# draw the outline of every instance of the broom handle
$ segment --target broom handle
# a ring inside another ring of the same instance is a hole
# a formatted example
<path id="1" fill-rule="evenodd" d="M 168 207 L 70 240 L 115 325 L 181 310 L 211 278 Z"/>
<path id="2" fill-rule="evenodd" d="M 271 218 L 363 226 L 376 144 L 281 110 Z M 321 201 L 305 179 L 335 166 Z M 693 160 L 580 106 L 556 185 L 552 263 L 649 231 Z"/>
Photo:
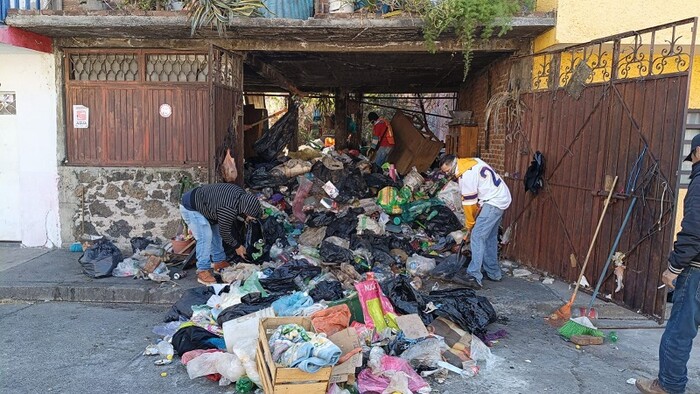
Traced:
<path id="1" fill-rule="evenodd" d="M 598 234 L 605 216 L 610 201 L 613 195 L 618 178 L 617 175 L 613 181 L 612 185 L 607 198 L 596 229 L 592 240 L 587 253 L 586 257 L 576 284 L 575 289 L 573 293 L 569 303 L 572 304 L 576 296 L 579 289 L 581 280 L 585 272 L 590 256 L 592 252 L 597 239 Z"/>

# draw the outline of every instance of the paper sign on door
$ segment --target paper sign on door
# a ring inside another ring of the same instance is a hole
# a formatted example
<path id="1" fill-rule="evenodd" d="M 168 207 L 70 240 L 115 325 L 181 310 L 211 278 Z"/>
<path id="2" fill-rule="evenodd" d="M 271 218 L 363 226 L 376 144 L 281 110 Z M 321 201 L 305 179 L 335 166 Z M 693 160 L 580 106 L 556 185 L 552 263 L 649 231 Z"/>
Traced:
<path id="1" fill-rule="evenodd" d="M 73 112 L 74 128 L 88 128 L 89 124 L 89 108 L 81 105 L 73 105 Z"/>

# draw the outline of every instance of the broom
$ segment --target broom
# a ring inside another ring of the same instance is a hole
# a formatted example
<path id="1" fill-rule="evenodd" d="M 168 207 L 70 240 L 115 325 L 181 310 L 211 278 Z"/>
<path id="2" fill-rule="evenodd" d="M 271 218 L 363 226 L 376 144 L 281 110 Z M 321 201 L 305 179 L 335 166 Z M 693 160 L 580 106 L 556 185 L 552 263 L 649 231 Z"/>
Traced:
<path id="1" fill-rule="evenodd" d="M 585 272 L 586 267 L 588 263 L 604 218 L 611 199 L 618 179 L 617 175 L 614 179 L 598 223 L 597 227 L 595 231 L 579 276 L 573 293 L 569 301 L 549 316 L 550 322 L 557 322 L 565 320 L 569 320 L 565 326 L 573 324 L 580 325 L 570 320 L 571 316 L 571 308 L 577 295 L 580 286 L 581 280 Z"/>

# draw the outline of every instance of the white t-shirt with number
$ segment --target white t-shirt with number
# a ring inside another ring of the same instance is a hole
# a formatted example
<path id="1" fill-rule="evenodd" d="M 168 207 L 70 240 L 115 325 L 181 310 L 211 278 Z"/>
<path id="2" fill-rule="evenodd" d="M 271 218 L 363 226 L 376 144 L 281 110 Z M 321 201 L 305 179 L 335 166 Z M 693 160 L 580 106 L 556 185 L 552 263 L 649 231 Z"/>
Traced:
<path id="1" fill-rule="evenodd" d="M 488 204 L 503 210 L 508 208 L 512 200 L 511 194 L 505 182 L 489 165 L 482 160 L 475 158 L 477 164 L 463 173 L 459 180 L 459 184 L 463 198 L 463 205 L 484 204 Z"/>

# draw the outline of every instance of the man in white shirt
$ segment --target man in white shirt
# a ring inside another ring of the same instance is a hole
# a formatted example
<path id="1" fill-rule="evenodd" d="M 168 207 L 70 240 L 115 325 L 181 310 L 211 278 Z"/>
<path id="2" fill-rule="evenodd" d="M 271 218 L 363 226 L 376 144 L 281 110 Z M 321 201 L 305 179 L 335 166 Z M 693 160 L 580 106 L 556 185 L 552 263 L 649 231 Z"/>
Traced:
<path id="1" fill-rule="evenodd" d="M 485 162 L 477 158 L 457 158 L 453 155 L 444 155 L 440 160 L 440 169 L 449 176 L 453 176 L 458 182 L 462 196 L 465 219 L 465 226 L 470 232 L 470 242 L 472 258 L 467 270 L 467 277 L 458 279 L 469 287 L 480 289 L 482 285 L 483 275 L 481 271 L 483 265 L 488 280 L 501 281 L 502 273 L 498 259 L 498 231 L 504 211 L 508 208 L 512 200 L 510 192 L 506 184 L 498 174 Z"/>

